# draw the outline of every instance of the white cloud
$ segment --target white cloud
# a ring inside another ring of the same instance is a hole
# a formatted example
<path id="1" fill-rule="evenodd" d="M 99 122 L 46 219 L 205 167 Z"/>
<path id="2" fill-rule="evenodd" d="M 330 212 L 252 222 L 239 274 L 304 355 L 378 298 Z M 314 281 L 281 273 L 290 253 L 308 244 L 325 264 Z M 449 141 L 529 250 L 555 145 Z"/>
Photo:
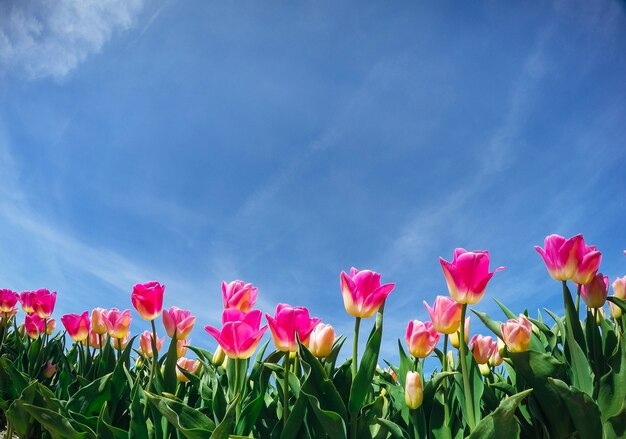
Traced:
<path id="1" fill-rule="evenodd" d="M 48 1 L 38 0 L 36 1 L 8 1 L 0 2 L 0 69 L 26 75 L 30 79 L 37 79 L 50 76 L 59 79 L 65 76 L 70 72 L 90 54 L 99 52 L 115 33 L 129 29 L 134 23 L 136 17 L 143 5 L 143 0 L 86 0 L 80 1 L 64 0 Z"/>

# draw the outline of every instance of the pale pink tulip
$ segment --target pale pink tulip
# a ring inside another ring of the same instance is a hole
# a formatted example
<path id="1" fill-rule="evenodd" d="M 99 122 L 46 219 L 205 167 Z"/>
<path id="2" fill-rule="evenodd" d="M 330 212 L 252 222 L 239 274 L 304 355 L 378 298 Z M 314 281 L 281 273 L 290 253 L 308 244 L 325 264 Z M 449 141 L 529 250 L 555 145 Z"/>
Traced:
<path id="1" fill-rule="evenodd" d="M 408 371 L 406 375 L 405 390 L 405 402 L 410 409 L 415 410 L 419 408 L 422 404 L 423 400 L 423 387 L 421 378 L 418 372 L 412 371 Z"/>
<path id="2" fill-rule="evenodd" d="M 319 323 L 313 330 L 310 336 L 309 343 L 309 349 L 313 355 L 319 358 L 324 358 L 330 356 L 335 339 L 335 332 L 333 327 L 329 324 Z"/>
<path id="3" fill-rule="evenodd" d="M 183 373 L 180 369 L 182 369 L 192 374 L 196 373 L 200 366 L 200 362 L 198 360 L 194 360 L 182 357 L 177 360 L 177 366 L 176 371 L 177 379 L 181 382 L 187 382 L 190 380 Z"/>
<path id="4" fill-rule="evenodd" d="M 113 308 L 104 314 L 104 320 L 109 336 L 115 339 L 121 339 L 128 335 L 130 324 L 132 319 L 130 310 L 121 311 L 117 308 Z"/>
<path id="5" fill-rule="evenodd" d="M 497 349 L 497 343 L 493 341 L 492 336 L 483 336 L 478 334 L 473 336 L 469 344 L 469 348 L 472 353 L 477 364 L 484 364 L 488 363 L 494 349 Z"/>
<path id="6" fill-rule="evenodd" d="M 102 335 L 107 333 L 107 329 L 105 321 L 106 310 L 101 308 L 93 308 L 91 315 L 91 327 L 93 332 L 97 334 Z"/>
<path id="7" fill-rule="evenodd" d="M 511 319 L 506 322 L 501 324 L 501 333 L 503 340 L 511 352 L 523 352 L 528 351 L 530 344 L 532 332 L 532 324 L 524 315 L 520 314 L 518 319 Z"/>
<path id="8" fill-rule="evenodd" d="M 152 342 L 153 336 L 150 331 L 146 330 L 141 334 L 140 339 L 140 347 L 143 354 L 150 358 L 154 357 Z M 157 336 L 156 346 L 157 348 L 157 355 L 161 349 L 165 338 L 160 338 Z"/>
<path id="9" fill-rule="evenodd" d="M 176 331 L 176 340 L 182 340 L 188 337 L 196 321 L 196 317 L 192 315 L 190 310 L 183 310 L 177 307 L 171 307 L 170 309 L 163 312 L 163 323 L 167 333 L 170 338 L 173 337 Z"/>
<path id="10" fill-rule="evenodd" d="M 612 284 L 614 296 L 621 299 L 626 300 L 626 275 L 622 278 L 617 278 Z M 622 315 L 622 309 L 618 306 L 609 301 L 609 306 L 611 314 L 614 319 L 619 319 Z"/>

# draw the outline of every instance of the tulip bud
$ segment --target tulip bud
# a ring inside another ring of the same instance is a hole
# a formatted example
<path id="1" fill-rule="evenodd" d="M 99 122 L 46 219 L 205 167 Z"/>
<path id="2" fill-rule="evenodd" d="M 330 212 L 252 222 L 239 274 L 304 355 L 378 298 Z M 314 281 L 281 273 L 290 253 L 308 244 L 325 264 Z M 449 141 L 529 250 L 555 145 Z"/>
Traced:
<path id="1" fill-rule="evenodd" d="M 454 370 L 455 366 L 454 354 L 452 350 L 449 350 L 446 355 L 448 364 L 448 370 Z"/>
<path id="2" fill-rule="evenodd" d="M 423 392 L 422 381 L 420 376 L 418 372 L 408 371 L 406 376 L 405 391 L 405 401 L 408 407 L 413 410 L 418 409 L 422 405 L 423 399 Z"/>
<path id="3" fill-rule="evenodd" d="M 494 367 L 496 367 L 502 364 L 503 360 L 499 352 L 499 349 L 501 341 L 499 338 L 497 343 L 496 348 L 493 349 L 490 357 L 488 362 L 489 366 Z"/>
<path id="4" fill-rule="evenodd" d="M 605 303 L 608 292 L 608 286 L 609 284 L 608 277 L 599 273 L 587 284 L 582 286 L 581 293 L 581 297 L 589 308 L 601 308 Z"/>
<path id="5" fill-rule="evenodd" d="M 43 375 L 44 377 L 49 379 L 50 378 L 55 374 L 56 370 L 56 365 L 51 363 L 52 362 L 48 361 L 43 371 Z"/>
<path id="6" fill-rule="evenodd" d="M 52 335 L 56 326 L 56 320 L 52 318 L 46 320 L 46 334 L 48 335 Z"/>
<path id="7" fill-rule="evenodd" d="M 626 299 L 626 275 L 622 278 L 618 278 L 612 283 L 614 297 L 622 299 Z M 622 309 L 618 306 L 609 301 L 609 308 L 612 316 L 615 320 L 619 319 L 622 315 Z"/>
<path id="8" fill-rule="evenodd" d="M 457 331 L 449 335 L 449 338 L 451 345 L 457 349 L 459 349 L 460 345 L 459 341 L 460 335 L 460 331 Z M 469 341 L 470 329 L 470 317 L 465 318 L 464 331 L 464 338 L 466 345 Z"/>
<path id="9" fill-rule="evenodd" d="M 486 364 L 489 360 L 494 349 L 496 349 L 497 344 L 493 341 L 491 336 L 483 336 L 478 334 L 473 336 L 469 344 L 469 348 L 472 353 L 477 364 Z"/>
<path id="10" fill-rule="evenodd" d="M 225 353 L 221 346 L 218 346 L 212 358 L 212 364 L 217 367 L 223 364 L 225 359 Z"/>
<path id="11" fill-rule="evenodd" d="M 102 335 L 107 333 L 107 329 L 105 321 L 106 310 L 101 308 L 96 308 L 92 310 L 91 317 L 91 323 L 92 329 L 95 334 Z"/>
<path id="12" fill-rule="evenodd" d="M 478 367 L 480 372 L 482 376 L 489 376 L 491 372 L 491 370 L 489 366 L 490 365 L 486 363 L 484 364 L 478 364 Z"/>
<path id="13" fill-rule="evenodd" d="M 153 335 L 151 332 L 146 330 L 141 334 L 140 339 L 140 347 L 143 354 L 149 358 L 153 358 L 154 354 L 152 345 Z M 157 336 L 156 345 L 157 350 L 157 354 L 161 349 L 164 339 Z"/>
<path id="14" fill-rule="evenodd" d="M 319 358 L 324 358 L 329 356 L 332 350 L 335 338 L 335 332 L 333 327 L 328 324 L 319 323 L 311 333 L 309 341 L 309 349 L 313 355 Z"/>
<path id="15" fill-rule="evenodd" d="M 518 319 L 511 319 L 506 322 L 501 324 L 501 331 L 502 337 L 508 348 L 512 352 L 523 352 L 528 351 L 530 344 L 532 328 L 532 324 L 524 315 L 520 314 Z"/>
<path id="16" fill-rule="evenodd" d="M 191 341 L 192 340 L 185 339 L 183 340 L 178 340 L 176 350 L 177 354 L 177 358 L 185 357 L 184 356 L 188 350 L 188 346 L 190 345 Z"/>

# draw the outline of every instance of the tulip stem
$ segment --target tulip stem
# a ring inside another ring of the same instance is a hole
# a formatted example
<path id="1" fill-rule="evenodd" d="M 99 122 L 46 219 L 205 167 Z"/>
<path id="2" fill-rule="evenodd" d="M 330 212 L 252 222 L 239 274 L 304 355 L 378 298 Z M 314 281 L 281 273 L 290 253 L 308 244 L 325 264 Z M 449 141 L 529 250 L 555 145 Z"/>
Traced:
<path id="1" fill-rule="evenodd" d="M 443 378 L 444 398 L 444 429 L 448 431 L 449 419 L 448 394 L 447 378 L 445 377 Z M 447 354 L 448 346 L 448 334 L 444 334 L 443 354 L 442 363 L 442 372 L 446 373 L 448 366 L 448 358 Z"/>
<path id="2" fill-rule="evenodd" d="M 421 436 L 419 426 L 419 422 L 418 409 L 411 409 L 410 412 L 412 419 L 413 423 L 414 437 L 416 439 L 421 439 Z"/>
<path id="3" fill-rule="evenodd" d="M 579 311 L 579 309 L 580 300 L 582 285 L 580 284 L 578 284 L 577 291 L 576 303 L 575 308 L 577 315 Z"/>
<path id="4" fill-rule="evenodd" d="M 467 359 L 467 346 L 465 342 L 465 330 L 464 325 L 467 307 L 467 304 L 462 304 L 460 332 L 459 342 L 460 352 L 461 369 L 463 381 L 465 399 L 468 419 L 467 419 L 470 430 L 470 432 L 474 430 L 475 426 L 473 400 L 470 385 L 466 359 Z"/>
<path id="5" fill-rule="evenodd" d="M 149 379 L 147 387 L 147 391 L 151 391 L 151 388 L 158 360 L 157 336 L 154 320 L 151 320 L 152 332 L 152 361 Z"/>
<path id="6" fill-rule="evenodd" d="M 235 385 L 234 396 L 237 400 L 236 405 L 235 426 L 239 421 L 241 413 L 241 400 L 243 399 L 241 395 L 240 380 L 240 376 L 241 359 L 238 358 L 234 359 L 235 365 Z"/>
<path id="7" fill-rule="evenodd" d="M 352 370 L 352 382 L 355 378 L 358 370 L 357 364 L 358 354 L 358 345 L 359 333 L 361 318 L 356 316 L 355 321 L 354 338 L 353 343 L 353 347 Z"/>
<path id="8" fill-rule="evenodd" d="M 289 367 L 290 351 L 285 352 L 284 365 L 284 373 L 283 396 L 283 428 L 285 431 L 287 424 L 288 413 L 289 385 L 288 381 L 289 373 Z"/>

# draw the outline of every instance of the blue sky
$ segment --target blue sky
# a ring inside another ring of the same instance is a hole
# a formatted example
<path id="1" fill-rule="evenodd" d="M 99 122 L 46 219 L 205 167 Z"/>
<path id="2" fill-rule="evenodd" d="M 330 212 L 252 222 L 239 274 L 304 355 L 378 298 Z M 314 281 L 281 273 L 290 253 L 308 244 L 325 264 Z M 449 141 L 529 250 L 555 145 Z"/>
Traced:
<path id="1" fill-rule="evenodd" d="M 496 296 L 515 310 L 562 307 L 560 286 L 550 279 L 533 247 L 551 232 L 569 236 L 580 232 L 604 253 L 602 270 L 612 278 L 626 274 L 626 172 L 626 11 L 618 1 L 437 3 L 393 2 L 261 2 L 87 1 L 77 5 L 65 1 L 1 2 L 0 12 L 0 284 L 18 291 L 46 287 L 59 292 L 56 316 L 97 306 L 129 308 L 132 284 L 155 279 L 166 284 L 166 304 L 192 309 L 199 319 L 192 335 L 193 343 L 211 348 L 216 344 L 202 329 L 205 324 L 217 325 L 221 310 L 220 281 L 240 278 L 259 286 L 259 308 L 272 314 L 277 302 L 308 306 L 313 314 L 334 325 L 340 333 L 351 334 L 353 321 L 345 314 L 339 288 L 339 272 L 354 267 L 375 269 L 398 286 L 388 299 L 383 357 L 393 358 L 408 321 L 428 318 L 421 302 L 447 292 L 438 257 L 451 258 L 455 247 L 490 250 L 493 264 L 508 267 L 491 281 L 484 300 L 475 307 L 500 317 L 492 300 Z M 132 329 L 145 329 L 137 315 Z"/>

